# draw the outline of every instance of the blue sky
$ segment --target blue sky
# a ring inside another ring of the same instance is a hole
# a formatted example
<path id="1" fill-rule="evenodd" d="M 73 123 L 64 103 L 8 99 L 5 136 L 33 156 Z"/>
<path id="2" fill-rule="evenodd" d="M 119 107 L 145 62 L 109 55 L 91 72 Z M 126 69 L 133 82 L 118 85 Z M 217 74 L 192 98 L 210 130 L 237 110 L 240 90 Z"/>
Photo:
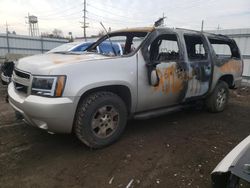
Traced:
<path id="1" fill-rule="evenodd" d="M 250 0 L 180 0 L 176 1 L 166 0 L 156 0 L 152 1 L 147 0 L 143 1 L 139 0 L 87 0 L 87 14 L 89 26 L 87 33 L 89 35 L 96 34 L 102 29 L 99 23 L 101 20 L 106 27 L 111 27 L 113 30 L 122 28 L 144 26 L 149 26 L 164 13 L 166 17 L 166 26 L 171 27 L 183 27 L 191 29 L 200 29 L 201 21 L 204 18 L 206 30 L 215 30 L 218 26 L 223 29 L 234 28 L 250 28 Z M 19 34 L 28 35 L 28 26 L 25 22 L 28 13 L 38 16 L 40 32 L 51 32 L 54 28 L 61 29 L 65 35 L 72 31 L 74 36 L 83 36 L 83 31 L 80 27 L 80 21 L 82 21 L 83 11 L 83 0 L 0 0 L 0 33 L 5 32 L 5 23 L 7 20 L 10 32 L 14 30 Z"/>

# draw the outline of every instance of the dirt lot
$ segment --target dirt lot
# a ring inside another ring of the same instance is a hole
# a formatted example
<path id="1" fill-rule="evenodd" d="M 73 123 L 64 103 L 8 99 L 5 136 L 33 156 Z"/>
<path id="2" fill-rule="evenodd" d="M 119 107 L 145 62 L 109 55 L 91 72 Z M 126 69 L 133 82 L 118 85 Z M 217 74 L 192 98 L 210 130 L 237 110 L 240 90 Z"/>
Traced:
<path id="1" fill-rule="evenodd" d="M 190 109 L 177 113 L 145 121 L 130 121 L 123 136 L 118 142 L 107 148 L 100 150 L 91 150 L 80 143 L 71 135 L 51 135 L 35 128 L 30 127 L 19 121 L 15 120 L 14 112 L 4 100 L 4 88 L 0 85 L 0 183 L 0 187 L 97 187 L 126 187 L 132 179 L 132 187 L 165 187 L 174 188 L 178 187 L 207 188 L 211 185 L 210 178 L 210 174 L 213 169 L 228 152 L 243 139 L 250 134 L 250 91 L 242 90 L 232 93 L 229 105 L 225 112 L 217 114 L 212 114 L 202 110 Z M 249 187 L 249 185 L 244 185 L 241 187 Z"/>

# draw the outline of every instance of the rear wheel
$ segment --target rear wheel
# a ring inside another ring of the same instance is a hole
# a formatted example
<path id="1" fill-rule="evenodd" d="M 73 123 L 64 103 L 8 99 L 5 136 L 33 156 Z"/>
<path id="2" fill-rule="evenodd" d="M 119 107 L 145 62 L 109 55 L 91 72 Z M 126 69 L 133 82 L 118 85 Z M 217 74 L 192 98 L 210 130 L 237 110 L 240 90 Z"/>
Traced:
<path id="1" fill-rule="evenodd" d="M 219 81 L 211 95 L 206 99 L 206 105 L 209 111 L 212 112 L 221 112 L 226 108 L 228 101 L 229 95 L 229 91 L 227 83 L 223 81 Z"/>
<path id="2" fill-rule="evenodd" d="M 120 97 L 113 93 L 109 92 L 97 92 L 92 94 L 87 97 L 80 103 L 77 111 L 75 124 L 74 129 L 75 133 L 79 140 L 86 144 L 88 146 L 92 148 L 101 148 L 110 144 L 114 142 L 119 138 L 123 131 L 125 127 L 127 118 L 127 112 L 126 107 L 123 101 Z"/>

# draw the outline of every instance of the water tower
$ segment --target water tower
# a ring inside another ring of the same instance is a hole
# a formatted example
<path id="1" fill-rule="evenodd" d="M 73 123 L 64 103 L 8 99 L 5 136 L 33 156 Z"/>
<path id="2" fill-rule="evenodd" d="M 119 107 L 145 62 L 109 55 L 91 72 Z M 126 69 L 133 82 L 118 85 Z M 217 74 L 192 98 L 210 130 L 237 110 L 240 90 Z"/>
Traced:
<path id="1" fill-rule="evenodd" d="M 28 13 L 28 17 L 29 31 L 29 35 L 32 36 L 39 36 L 39 31 L 38 22 L 38 18 L 36 16 L 32 15 L 29 15 Z"/>

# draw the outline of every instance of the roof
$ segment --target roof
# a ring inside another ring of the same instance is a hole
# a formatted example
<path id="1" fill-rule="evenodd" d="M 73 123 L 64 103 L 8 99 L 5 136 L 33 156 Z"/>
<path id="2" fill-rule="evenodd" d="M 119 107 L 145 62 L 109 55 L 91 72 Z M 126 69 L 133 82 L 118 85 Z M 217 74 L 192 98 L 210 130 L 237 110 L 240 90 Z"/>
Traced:
<path id="1" fill-rule="evenodd" d="M 129 28 L 118 30 L 111 33 L 127 32 L 151 32 L 155 30 L 155 27 L 137 27 L 135 28 Z"/>
<path id="2" fill-rule="evenodd" d="M 211 33 L 206 31 L 201 31 L 188 29 L 180 28 L 175 28 L 180 31 L 184 31 L 192 33 L 203 34 L 207 36 L 213 36 L 218 38 L 229 39 L 228 36 L 220 34 Z"/>
<path id="3" fill-rule="evenodd" d="M 201 33 L 209 35 L 219 36 L 223 36 L 225 35 L 216 34 L 205 32 L 203 30 L 203 32 L 195 30 L 188 29 L 182 28 L 176 28 L 160 27 L 139 27 L 135 28 L 129 28 L 118 30 L 111 33 L 127 32 L 153 32 L 155 30 L 162 30 L 166 29 L 170 31 L 183 31 L 191 33 Z"/>

